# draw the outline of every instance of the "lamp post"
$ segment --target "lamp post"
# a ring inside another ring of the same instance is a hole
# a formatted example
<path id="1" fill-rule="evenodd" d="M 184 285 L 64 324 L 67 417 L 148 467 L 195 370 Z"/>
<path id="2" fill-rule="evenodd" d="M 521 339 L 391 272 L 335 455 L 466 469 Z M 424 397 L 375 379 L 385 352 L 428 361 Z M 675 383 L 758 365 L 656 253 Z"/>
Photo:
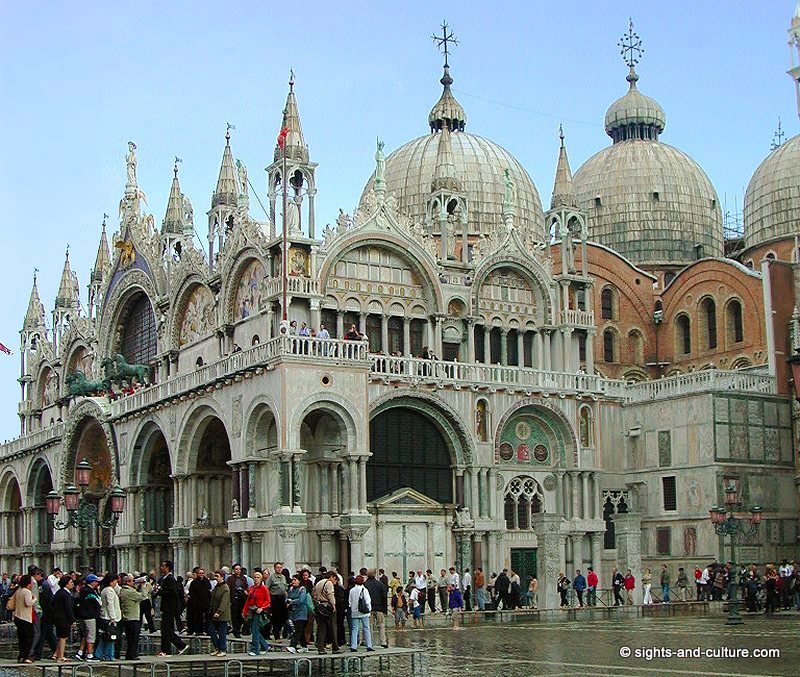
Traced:
<path id="1" fill-rule="evenodd" d="M 109 494 L 111 506 L 112 517 L 105 520 L 101 518 L 97 506 L 84 495 L 91 479 L 92 467 L 85 458 L 76 467 L 75 478 L 80 489 L 71 484 L 65 488 L 63 498 L 53 490 L 46 497 L 46 511 L 53 519 L 54 529 L 63 530 L 74 528 L 78 530 L 81 555 L 80 569 L 86 570 L 89 566 L 86 539 L 88 530 L 94 526 L 104 530 L 110 530 L 114 529 L 125 506 L 125 492 L 117 485 Z M 67 510 L 67 519 L 63 521 L 57 519 L 62 503 Z"/>
<path id="2" fill-rule="evenodd" d="M 730 536 L 731 544 L 731 581 L 729 585 L 729 613 L 725 623 L 729 625 L 739 625 L 744 623 L 739 612 L 739 600 L 737 594 L 738 583 L 736 567 L 735 546 L 737 538 L 744 536 L 752 536 L 757 532 L 762 518 L 763 509 L 757 505 L 750 508 L 748 516 L 736 515 L 736 509 L 742 506 L 737 485 L 731 481 L 724 487 L 725 497 L 725 507 L 714 506 L 709 510 L 711 522 L 717 534 L 723 537 Z"/>

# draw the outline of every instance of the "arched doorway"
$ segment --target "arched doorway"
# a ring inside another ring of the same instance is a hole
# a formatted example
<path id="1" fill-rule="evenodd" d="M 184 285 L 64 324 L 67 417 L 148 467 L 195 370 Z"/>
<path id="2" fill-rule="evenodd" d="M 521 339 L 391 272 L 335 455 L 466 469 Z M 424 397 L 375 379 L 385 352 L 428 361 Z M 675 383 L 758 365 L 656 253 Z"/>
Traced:
<path id="1" fill-rule="evenodd" d="M 172 547 L 169 542 L 169 530 L 174 524 L 174 495 L 171 463 L 168 445 L 164 434 L 156 424 L 150 423 L 140 432 L 133 451 L 135 475 L 129 493 L 136 505 L 130 506 L 135 522 L 133 529 L 138 538 L 138 544 L 136 561 L 138 570 L 143 570 L 164 559 L 173 559 Z"/>
<path id="2" fill-rule="evenodd" d="M 451 453 L 445 436 L 433 420 L 421 412 L 403 407 L 395 407 L 380 413 L 370 421 L 370 448 L 372 455 L 367 465 L 367 500 L 372 501 L 404 487 L 409 487 L 440 503 L 453 503 L 453 478 Z"/>
<path id="3" fill-rule="evenodd" d="M 109 495 L 116 481 L 116 469 L 106 432 L 102 424 L 93 416 L 86 416 L 77 426 L 72 438 L 74 440 L 65 474 L 65 483 L 77 485 L 76 476 L 77 465 L 84 459 L 92 466 L 89 482 L 83 493 L 83 499 L 93 504 L 102 520 L 111 517 Z M 102 529 L 97 525 L 93 525 L 84 530 L 68 531 L 77 540 L 74 552 L 76 569 L 85 565 L 81 560 L 84 547 L 88 565 L 99 571 L 115 571 L 117 567 L 117 552 L 113 546 L 115 529 Z"/>
<path id="4" fill-rule="evenodd" d="M 24 541 L 23 527 L 22 500 L 19 482 L 12 472 L 6 472 L 0 480 L 0 557 L 3 567 L 2 571 L 10 573 L 23 571 L 21 553 Z"/>
<path id="5" fill-rule="evenodd" d="M 54 532 L 53 523 L 46 510 L 46 496 L 54 488 L 50 469 L 44 459 L 40 457 L 34 463 L 28 479 L 28 503 L 32 508 L 31 526 L 32 550 L 39 554 L 41 564 L 43 568 L 52 564 L 51 545 L 54 539 Z"/>
<path id="6" fill-rule="evenodd" d="M 450 531 L 456 515 L 456 504 L 465 504 L 463 475 L 456 473 L 456 466 L 468 466 L 462 430 L 453 415 L 441 409 L 436 402 L 408 396 L 387 401 L 374 409 L 370 424 L 370 456 L 366 469 L 366 490 L 369 510 L 373 518 L 373 525 L 365 537 L 365 551 L 375 553 L 374 565 L 390 571 L 407 572 L 412 569 L 447 568 L 457 561 L 462 564 L 471 562 L 471 544 Z"/>
<path id="7" fill-rule="evenodd" d="M 189 467 L 190 514 L 185 516 L 191 524 L 189 568 L 200 565 L 209 569 L 218 567 L 231 560 L 232 553 L 230 536 L 227 525 L 233 494 L 233 472 L 228 464 L 231 459 L 231 451 L 229 439 L 224 423 L 216 416 L 209 413 L 199 424 L 193 436 L 193 464 Z"/>

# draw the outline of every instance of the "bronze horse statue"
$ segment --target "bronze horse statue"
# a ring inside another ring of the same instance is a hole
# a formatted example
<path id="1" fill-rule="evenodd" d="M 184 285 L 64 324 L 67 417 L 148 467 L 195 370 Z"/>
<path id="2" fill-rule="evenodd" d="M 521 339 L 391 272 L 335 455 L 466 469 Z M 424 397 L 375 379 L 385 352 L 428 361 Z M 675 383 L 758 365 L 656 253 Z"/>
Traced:
<path id="1" fill-rule="evenodd" d="M 143 384 L 149 383 L 150 377 L 150 366 L 142 364 L 128 364 L 123 355 L 118 353 L 114 358 L 108 357 L 104 358 L 101 363 L 104 373 L 106 381 L 110 383 L 115 383 L 121 386 L 123 382 L 133 383 L 134 379 Z"/>
<path id="2" fill-rule="evenodd" d="M 68 391 L 71 396 L 90 395 L 102 393 L 110 390 L 110 383 L 107 379 L 103 380 L 92 380 L 87 378 L 83 371 L 79 370 L 75 370 L 67 375 L 65 380 L 68 387 Z"/>

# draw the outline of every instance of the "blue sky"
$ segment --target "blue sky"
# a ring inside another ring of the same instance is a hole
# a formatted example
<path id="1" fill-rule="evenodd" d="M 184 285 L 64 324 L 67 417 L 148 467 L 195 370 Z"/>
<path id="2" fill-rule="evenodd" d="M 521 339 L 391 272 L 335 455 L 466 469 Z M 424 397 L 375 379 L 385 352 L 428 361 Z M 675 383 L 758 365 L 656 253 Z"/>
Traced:
<path id="1" fill-rule="evenodd" d="M 0 196 L 4 241 L 0 249 L 1 341 L 16 352 L 0 361 L 0 440 L 18 432 L 18 343 L 34 267 L 40 268 L 39 288 L 48 313 L 52 310 L 67 243 L 83 292 L 94 260 L 103 212 L 116 216 L 125 181 L 124 156 L 129 138 L 138 144 L 138 178 L 157 224 L 163 218 L 174 155 L 181 156 L 181 187 L 193 202 L 197 232 L 206 237 L 204 218 L 219 168 L 227 121 L 236 125 L 231 146 L 262 197 L 286 93 L 289 67 L 293 68 L 305 137 L 318 168 L 318 223 L 332 222 L 339 208 L 353 209 L 372 170 L 375 139 L 380 135 L 389 151 L 427 131 L 427 113 L 439 96 L 442 59 L 429 37 L 446 17 L 460 42 L 450 59 L 455 92 L 468 114 L 468 131 L 493 139 L 513 153 L 529 171 L 545 202 L 549 201 L 557 153 L 559 121 L 564 123 L 572 169 L 610 142 L 601 125 L 607 107 L 626 91 L 626 68 L 616 47 L 632 16 L 646 50 L 638 68 L 640 90 L 661 102 L 668 121 L 662 140 L 687 152 L 702 166 L 732 211 L 759 162 L 767 155 L 779 115 L 788 138 L 799 132 L 794 92 L 788 76 L 787 32 L 795 1 L 741 2 L 505 2 L 493 7 L 477 2 L 242 2 L 32 3 L 7 0 L 0 8 Z M 254 217 L 263 217 L 251 200 Z"/>

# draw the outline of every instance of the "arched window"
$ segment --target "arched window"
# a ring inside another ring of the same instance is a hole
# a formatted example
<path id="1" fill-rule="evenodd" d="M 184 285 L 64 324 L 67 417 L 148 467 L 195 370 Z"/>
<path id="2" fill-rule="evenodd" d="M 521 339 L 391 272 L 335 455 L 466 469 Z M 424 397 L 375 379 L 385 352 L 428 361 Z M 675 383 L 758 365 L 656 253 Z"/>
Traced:
<path id="1" fill-rule="evenodd" d="M 741 302 L 737 299 L 733 299 L 728 304 L 726 310 L 726 328 L 727 344 L 743 342 L 743 315 Z"/>
<path id="2" fill-rule="evenodd" d="M 146 294 L 140 293 L 129 301 L 120 319 L 119 325 L 121 329 L 121 340 L 119 349 L 129 364 L 148 364 L 154 360 L 157 350 L 157 332 L 155 318 L 151 303 Z"/>
<path id="3" fill-rule="evenodd" d="M 638 366 L 644 366 L 644 338 L 642 334 L 639 330 L 633 329 L 628 334 L 628 360 L 632 363 Z"/>
<path id="4" fill-rule="evenodd" d="M 603 334 L 603 358 L 605 362 L 610 363 L 615 362 L 615 339 L 614 332 L 608 328 Z"/>
<path id="5" fill-rule="evenodd" d="M 532 515 L 542 511 L 543 501 L 541 488 L 534 478 L 526 476 L 518 476 L 510 481 L 505 492 L 504 503 L 504 513 L 507 530 L 530 530 L 532 526 Z"/>
<path id="6" fill-rule="evenodd" d="M 681 314 L 675 319 L 676 335 L 676 344 L 675 352 L 678 354 L 687 355 L 691 353 L 691 327 L 689 318 L 686 314 Z"/>
<path id="7" fill-rule="evenodd" d="M 703 339 L 702 344 L 705 349 L 715 349 L 717 346 L 717 333 L 716 310 L 716 304 L 712 298 L 706 297 L 701 301 L 700 306 L 701 319 L 704 336 L 700 337 Z"/>
<path id="8" fill-rule="evenodd" d="M 675 279 L 676 275 L 675 273 L 670 271 L 671 272 L 666 272 L 664 276 L 664 286 L 665 288 Z"/>
<path id="9" fill-rule="evenodd" d="M 601 291 L 601 319 L 614 319 L 614 289 L 607 287 Z"/>

